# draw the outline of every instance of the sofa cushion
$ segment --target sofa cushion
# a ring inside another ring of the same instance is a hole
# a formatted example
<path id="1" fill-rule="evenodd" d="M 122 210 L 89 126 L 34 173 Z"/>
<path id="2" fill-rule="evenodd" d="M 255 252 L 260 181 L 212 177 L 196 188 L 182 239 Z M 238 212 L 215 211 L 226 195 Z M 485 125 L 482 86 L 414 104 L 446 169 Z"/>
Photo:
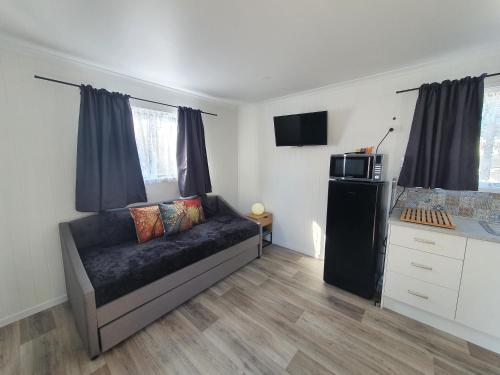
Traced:
<path id="1" fill-rule="evenodd" d="M 148 242 L 139 244 L 135 241 L 130 241 L 122 244 L 110 246 L 95 246 L 79 250 L 82 261 L 95 291 L 97 307 L 101 306 L 165 276 L 258 234 L 259 226 L 250 220 L 235 216 L 216 214 L 204 223 L 196 226 L 189 230 L 167 237 L 154 239 Z"/>
<path id="2" fill-rule="evenodd" d="M 190 218 L 193 225 L 197 225 L 205 221 L 205 217 L 203 209 L 201 200 L 198 196 L 194 198 L 190 198 L 174 201 L 177 203 L 183 203 L 185 206 L 188 214 Z"/>
<path id="3" fill-rule="evenodd" d="M 159 204 L 159 207 L 162 221 L 166 236 L 168 236 L 181 232 L 185 231 L 192 228 L 193 224 L 188 214 L 186 205 L 182 201 L 168 204 Z"/>
<path id="4" fill-rule="evenodd" d="M 137 241 L 137 237 L 133 220 L 128 209 L 115 209 L 88 216 L 72 221 L 70 224 L 71 231 L 76 245 L 78 249 L 94 246 L 110 246 L 131 241 Z"/>
<path id="5" fill-rule="evenodd" d="M 153 206 L 139 207 L 129 208 L 130 213 L 134 221 L 138 242 L 141 243 L 152 240 L 154 238 L 158 237 L 163 236 L 164 232 L 164 228 L 158 205 L 151 205 Z"/>

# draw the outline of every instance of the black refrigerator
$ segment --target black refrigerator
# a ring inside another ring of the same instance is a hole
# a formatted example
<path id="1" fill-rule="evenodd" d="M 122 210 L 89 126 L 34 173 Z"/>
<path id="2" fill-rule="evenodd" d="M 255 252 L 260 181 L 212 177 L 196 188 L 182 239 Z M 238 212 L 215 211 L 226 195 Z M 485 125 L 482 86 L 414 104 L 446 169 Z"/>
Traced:
<path id="1" fill-rule="evenodd" d="M 373 298 L 377 281 L 382 271 L 382 263 L 378 254 L 383 250 L 385 234 L 385 208 L 383 203 L 385 199 L 385 182 L 350 181 L 330 179 L 329 183 L 324 270 L 324 281 L 368 299 Z"/>

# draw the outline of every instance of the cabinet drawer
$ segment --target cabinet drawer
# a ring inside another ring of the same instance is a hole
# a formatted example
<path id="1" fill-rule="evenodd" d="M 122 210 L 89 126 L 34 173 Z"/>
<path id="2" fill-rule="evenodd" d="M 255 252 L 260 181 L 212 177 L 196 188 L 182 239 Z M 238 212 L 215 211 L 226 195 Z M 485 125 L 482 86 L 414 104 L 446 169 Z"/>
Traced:
<path id="1" fill-rule="evenodd" d="M 454 319 L 455 315 L 458 293 L 449 289 L 424 282 L 413 278 L 390 271 L 386 273 L 386 281 L 384 289 L 384 293 L 386 296 L 415 307 L 449 319 Z"/>
<path id="2" fill-rule="evenodd" d="M 424 230 L 396 225 L 391 225 L 390 238 L 390 243 L 435 254 L 463 260 L 467 241 L 465 237 L 451 235 Z"/>
<path id="3" fill-rule="evenodd" d="M 458 291 L 459 289 L 463 262 L 459 260 L 424 252 L 417 250 L 405 248 L 398 245 L 390 244 L 388 254 L 388 269 L 423 281 L 452 289 Z"/>

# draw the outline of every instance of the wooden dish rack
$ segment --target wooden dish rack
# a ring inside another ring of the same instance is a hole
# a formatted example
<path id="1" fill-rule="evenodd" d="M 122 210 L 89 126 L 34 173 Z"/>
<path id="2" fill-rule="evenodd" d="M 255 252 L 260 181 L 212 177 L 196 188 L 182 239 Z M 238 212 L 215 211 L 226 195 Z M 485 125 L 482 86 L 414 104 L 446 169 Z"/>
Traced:
<path id="1" fill-rule="evenodd" d="M 451 229 L 455 229 L 455 225 L 450 215 L 446 211 L 434 210 L 429 210 L 417 208 L 404 208 L 402 213 L 400 217 L 400 220 L 413 223 L 433 226 Z"/>

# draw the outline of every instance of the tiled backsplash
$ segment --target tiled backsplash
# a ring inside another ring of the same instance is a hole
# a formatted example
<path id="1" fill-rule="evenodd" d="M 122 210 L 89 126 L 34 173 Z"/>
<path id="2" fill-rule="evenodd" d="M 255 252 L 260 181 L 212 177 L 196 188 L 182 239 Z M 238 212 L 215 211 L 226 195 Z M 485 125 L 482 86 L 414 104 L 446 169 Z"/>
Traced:
<path id="1" fill-rule="evenodd" d="M 398 201 L 397 207 L 402 208 L 407 207 L 429 209 L 446 210 L 449 214 L 494 222 L 500 222 L 500 194 L 483 192 L 459 191 L 453 191 L 437 189 L 407 188 Z M 396 197 L 403 191 L 403 187 L 398 187 Z"/>

